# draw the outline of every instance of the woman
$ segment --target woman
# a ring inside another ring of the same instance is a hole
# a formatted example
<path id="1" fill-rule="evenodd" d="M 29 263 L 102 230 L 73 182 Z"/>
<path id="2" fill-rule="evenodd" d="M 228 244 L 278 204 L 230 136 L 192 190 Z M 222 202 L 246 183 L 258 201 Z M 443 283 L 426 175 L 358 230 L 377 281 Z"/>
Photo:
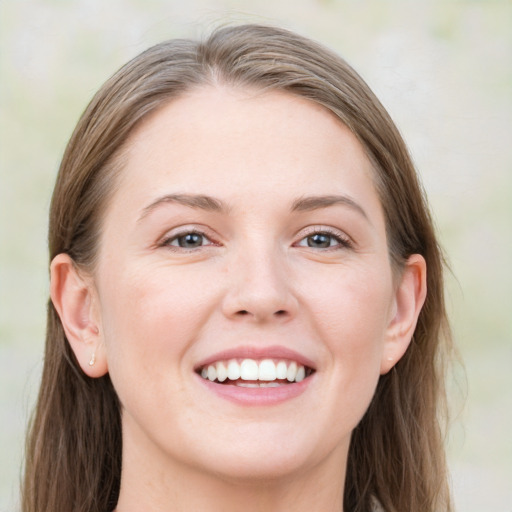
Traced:
<path id="1" fill-rule="evenodd" d="M 442 278 L 442 260 L 425 201 L 406 147 L 390 118 L 364 82 L 342 59 L 315 43 L 282 29 L 251 25 L 220 29 L 203 42 L 176 40 L 157 45 L 129 62 L 100 89 L 83 115 L 66 149 L 54 192 L 50 217 L 51 296 L 44 369 L 38 405 L 28 438 L 23 511 L 247 510 L 428 511 L 451 510 L 439 417 L 444 394 L 442 364 L 448 342 Z"/>

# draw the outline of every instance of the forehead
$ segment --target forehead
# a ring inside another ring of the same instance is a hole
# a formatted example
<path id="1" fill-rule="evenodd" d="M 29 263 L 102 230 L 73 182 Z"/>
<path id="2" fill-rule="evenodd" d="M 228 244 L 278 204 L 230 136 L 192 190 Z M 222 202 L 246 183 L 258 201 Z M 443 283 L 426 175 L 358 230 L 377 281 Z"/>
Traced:
<path id="1" fill-rule="evenodd" d="M 230 182 L 250 178 L 254 187 L 258 180 L 263 182 L 280 177 L 291 186 L 290 180 L 315 178 L 311 181 L 336 181 L 339 176 L 330 172 L 337 167 L 346 174 L 363 175 L 372 180 L 371 166 L 362 147 L 353 134 L 327 109 L 307 99 L 282 92 L 268 92 L 222 87 L 204 87 L 193 91 L 166 104 L 143 121 L 129 139 L 124 159 L 125 167 L 122 176 L 147 180 L 149 172 L 154 185 L 157 175 L 179 181 L 181 175 L 185 185 L 198 179 L 204 183 L 226 185 Z"/>
<path id="2" fill-rule="evenodd" d="M 381 209 L 374 189 L 372 167 L 360 143 L 347 127 L 327 109 L 307 99 L 283 92 L 274 91 L 268 92 L 226 87 L 205 87 L 196 89 L 166 104 L 146 118 L 132 134 L 128 141 L 123 157 L 123 167 L 116 195 L 130 196 L 130 204 L 150 201 L 152 197 L 166 193 L 188 193 L 212 195 L 228 201 L 279 201 L 288 203 L 299 196 L 339 193 L 351 195 L 370 202 L 372 207 Z"/>

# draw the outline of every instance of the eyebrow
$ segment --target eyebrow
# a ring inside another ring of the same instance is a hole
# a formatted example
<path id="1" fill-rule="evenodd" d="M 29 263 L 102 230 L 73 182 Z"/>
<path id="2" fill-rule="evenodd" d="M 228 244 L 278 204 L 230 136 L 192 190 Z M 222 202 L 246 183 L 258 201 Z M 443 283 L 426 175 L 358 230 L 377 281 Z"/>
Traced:
<path id="1" fill-rule="evenodd" d="M 199 194 L 167 194 L 157 199 L 143 209 L 138 221 L 142 220 L 154 210 L 158 207 L 164 204 L 180 204 L 192 208 L 221 213 L 227 213 L 228 207 L 220 200 L 211 196 Z M 348 196 L 342 195 L 321 195 L 302 197 L 293 202 L 291 208 L 291 212 L 300 212 L 311 211 L 341 204 L 350 208 L 362 215 L 369 222 L 369 218 L 364 209 L 358 203 Z"/>
<path id="2" fill-rule="evenodd" d="M 228 210 L 227 206 L 219 200 L 210 196 L 197 194 L 169 194 L 160 197 L 143 209 L 138 221 L 142 220 L 154 210 L 158 207 L 164 204 L 178 204 L 197 209 L 222 213 Z"/>
<path id="3" fill-rule="evenodd" d="M 350 208 L 362 215 L 365 219 L 369 221 L 369 218 L 364 209 L 354 200 L 348 196 L 342 195 L 321 195 L 319 196 L 309 196 L 300 198 L 293 202 L 291 209 L 293 211 L 311 211 L 341 204 Z"/>

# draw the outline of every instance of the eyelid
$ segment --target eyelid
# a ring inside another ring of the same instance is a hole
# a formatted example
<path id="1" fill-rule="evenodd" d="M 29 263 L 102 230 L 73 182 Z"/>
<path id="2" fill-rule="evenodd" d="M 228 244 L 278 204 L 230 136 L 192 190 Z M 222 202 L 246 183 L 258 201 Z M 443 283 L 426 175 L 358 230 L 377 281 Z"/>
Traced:
<path id="1" fill-rule="evenodd" d="M 160 247 L 165 247 L 173 250 L 186 251 L 191 251 L 196 250 L 202 247 L 217 246 L 222 245 L 215 240 L 215 236 L 211 234 L 211 230 L 205 227 L 191 224 L 192 225 L 185 225 L 177 227 L 167 231 L 159 240 L 157 244 Z M 188 234 L 195 234 L 200 235 L 209 242 L 196 248 L 187 248 L 171 245 L 171 242 Z"/>
<path id="2" fill-rule="evenodd" d="M 300 231 L 297 235 L 298 241 L 293 245 L 296 245 L 303 240 L 308 237 L 317 234 L 326 234 L 333 237 L 339 241 L 339 245 L 323 249 L 323 251 L 334 250 L 342 248 L 354 248 L 355 244 L 351 237 L 344 232 L 338 229 L 329 226 L 319 225 L 312 225 L 314 226 L 309 226 Z"/>

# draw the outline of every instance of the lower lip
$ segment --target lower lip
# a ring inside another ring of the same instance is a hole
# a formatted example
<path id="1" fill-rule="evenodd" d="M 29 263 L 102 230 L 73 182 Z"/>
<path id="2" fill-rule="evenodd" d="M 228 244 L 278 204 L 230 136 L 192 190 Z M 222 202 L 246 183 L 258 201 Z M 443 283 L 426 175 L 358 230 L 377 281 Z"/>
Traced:
<path id="1" fill-rule="evenodd" d="M 197 377 L 204 386 L 210 391 L 225 399 L 240 405 L 251 406 L 261 406 L 278 404 L 292 399 L 304 393 L 311 384 L 314 378 L 314 374 L 297 383 L 286 384 L 276 387 L 265 387 L 249 388 L 226 384 L 217 384 L 198 376 Z"/>

